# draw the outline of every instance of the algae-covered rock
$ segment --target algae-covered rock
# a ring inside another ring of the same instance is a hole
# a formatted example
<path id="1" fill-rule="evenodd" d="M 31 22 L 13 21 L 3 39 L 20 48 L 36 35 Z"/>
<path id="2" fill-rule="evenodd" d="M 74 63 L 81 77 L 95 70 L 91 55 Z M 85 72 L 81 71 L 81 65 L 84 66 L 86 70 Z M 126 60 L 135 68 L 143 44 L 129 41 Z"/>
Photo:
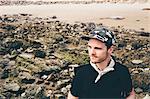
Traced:
<path id="1" fill-rule="evenodd" d="M 82 40 L 82 36 L 88 35 L 91 30 L 99 26 L 101 27 L 104 25 L 101 23 L 97 24 L 92 22 L 86 23 L 79 23 L 81 22 L 73 23 L 68 23 L 62 22 L 58 20 L 54 20 L 50 17 L 46 18 L 35 17 L 29 14 L 20 13 L 22 14 L 8 15 L 4 15 L 0 16 L 0 22 L 2 22 L 0 25 L 0 81 L 0 98 L 9 99 L 28 99 L 26 98 L 35 99 L 47 99 L 66 98 L 68 92 L 71 86 L 71 82 L 74 75 L 74 68 L 78 67 L 82 64 L 86 64 L 90 62 L 89 61 L 87 46 L 87 41 Z M 135 89 L 136 94 L 141 97 L 145 96 L 144 94 L 150 92 L 150 80 L 149 82 L 150 64 L 149 60 L 150 54 L 150 40 L 147 32 L 138 32 L 140 31 L 126 29 L 120 26 L 116 27 L 106 27 L 113 31 L 117 39 L 116 43 L 116 47 L 114 53 L 116 60 L 122 63 L 128 67 L 130 71 L 132 77 L 133 85 Z"/>

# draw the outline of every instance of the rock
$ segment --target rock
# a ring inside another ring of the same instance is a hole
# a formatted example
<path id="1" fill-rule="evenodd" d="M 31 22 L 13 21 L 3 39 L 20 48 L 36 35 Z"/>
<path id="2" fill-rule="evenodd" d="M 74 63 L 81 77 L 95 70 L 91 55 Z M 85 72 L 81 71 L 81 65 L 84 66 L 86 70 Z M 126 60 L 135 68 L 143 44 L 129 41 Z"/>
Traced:
<path id="1" fill-rule="evenodd" d="M 55 38 L 56 42 L 54 43 L 58 43 L 64 40 L 62 39 L 65 38 L 61 35 L 55 35 Z"/>
<path id="2" fill-rule="evenodd" d="M 150 73 L 150 68 L 144 68 L 144 72 L 146 73 Z"/>
<path id="3" fill-rule="evenodd" d="M 150 97 L 147 93 L 146 96 L 142 99 L 150 99 Z"/>
<path id="4" fill-rule="evenodd" d="M 135 68 L 137 69 L 132 69 L 131 72 L 132 72 L 135 73 L 133 72 L 138 73 L 143 73 L 144 71 L 144 69 L 142 68 Z"/>
<path id="5" fill-rule="evenodd" d="M 72 84 L 66 86 L 66 87 L 69 91 L 71 87 L 71 85 Z"/>
<path id="6" fill-rule="evenodd" d="M 19 14 L 22 16 L 28 16 L 28 14 L 22 13 Z"/>
<path id="7" fill-rule="evenodd" d="M 10 25 L 6 25 L 3 27 L 1 28 L 4 29 L 8 31 L 11 31 L 16 29 L 16 26 Z"/>
<path id="8" fill-rule="evenodd" d="M 68 79 L 64 79 L 66 80 L 57 81 L 57 89 L 58 89 L 66 85 L 67 85 L 70 80 Z"/>
<path id="9" fill-rule="evenodd" d="M 132 63 L 137 65 L 143 63 L 143 60 L 132 60 Z"/>
<path id="10" fill-rule="evenodd" d="M 135 70 L 131 72 L 134 74 L 138 74 L 140 72 Z"/>
<path id="11" fill-rule="evenodd" d="M 132 46 L 131 45 L 127 45 L 126 48 L 128 50 L 132 50 Z"/>
<path id="12" fill-rule="evenodd" d="M 33 78 L 30 73 L 26 72 L 20 72 L 18 76 L 20 79 L 32 79 Z"/>
<path id="13" fill-rule="evenodd" d="M 38 74 L 39 74 L 41 78 L 44 74 L 45 75 L 49 77 L 46 78 L 49 80 L 55 79 L 59 79 L 54 77 L 57 76 L 57 72 L 58 74 L 61 70 L 62 69 L 58 66 L 48 66 L 50 67 L 47 66 L 46 68 L 42 68 L 44 69 L 37 73 Z M 53 74 L 54 74 L 54 75 L 53 76 Z M 55 76 L 55 74 L 56 74 L 56 75 Z M 48 75 L 49 75 L 50 76 L 48 76 Z"/>
<path id="14" fill-rule="evenodd" d="M 150 88 L 149 83 L 150 85 L 150 79 L 149 81 L 150 78 L 149 73 L 141 72 L 137 74 L 133 74 L 132 77 L 133 81 L 133 85 L 136 90 L 137 87 L 138 90 L 136 91 L 139 91 L 139 87 L 142 91 L 147 92 L 148 92 L 148 91 Z"/>
<path id="15" fill-rule="evenodd" d="M 60 94 L 56 94 L 55 97 L 56 95 L 56 99 L 66 99 L 64 95 Z"/>
<path id="16" fill-rule="evenodd" d="M 126 42 L 124 41 L 120 42 L 119 41 L 118 48 L 122 48 L 126 46 Z"/>
<path id="17" fill-rule="evenodd" d="M 68 66 L 74 68 L 75 67 L 79 67 L 79 65 L 77 64 L 73 64 L 75 65 L 70 65 Z"/>
<path id="18" fill-rule="evenodd" d="M 36 82 L 36 84 L 40 84 L 44 83 L 44 80 L 40 79 L 37 79 Z"/>
<path id="19" fill-rule="evenodd" d="M 6 19 L 5 17 L 3 21 L 8 22 L 13 22 L 18 21 L 14 18 L 10 17 L 6 17 Z"/>
<path id="20" fill-rule="evenodd" d="M 142 93 L 144 91 L 142 89 L 138 87 L 138 88 L 135 89 L 135 92 L 138 93 Z"/>
<path id="21" fill-rule="evenodd" d="M 53 71 L 57 72 L 61 70 L 62 69 L 58 66 L 50 66 L 48 70 L 49 71 Z"/>
<path id="22" fill-rule="evenodd" d="M 19 71 L 14 67 L 16 66 L 14 66 L 10 68 L 10 73 L 8 74 L 12 77 L 18 77 L 19 73 Z"/>
<path id="23" fill-rule="evenodd" d="M 18 40 L 14 40 L 16 41 L 11 41 L 7 42 L 7 46 L 11 49 L 19 49 L 23 46 L 23 42 Z"/>
<path id="24" fill-rule="evenodd" d="M 27 48 L 25 51 L 25 52 L 30 53 L 31 53 L 35 50 L 31 48 Z"/>
<path id="25" fill-rule="evenodd" d="M 32 84 L 34 85 L 27 85 L 26 88 L 27 88 L 24 95 L 22 96 L 25 98 L 36 99 L 34 98 L 38 99 L 36 98 L 43 99 L 47 99 L 47 97 L 46 97 L 44 92 L 43 87 L 42 85 L 36 85 Z"/>
<path id="26" fill-rule="evenodd" d="M 150 33 L 148 32 L 140 32 L 139 35 L 142 36 L 146 37 L 150 37 Z"/>
<path id="27" fill-rule="evenodd" d="M 56 56 L 52 55 L 47 56 L 51 59 L 56 59 Z"/>
<path id="28" fill-rule="evenodd" d="M 35 57 L 44 58 L 45 58 L 46 54 L 46 52 L 41 50 L 34 50 L 34 53 Z"/>
<path id="29" fill-rule="evenodd" d="M 14 66 L 16 63 L 16 62 L 12 60 L 13 61 L 9 61 L 8 65 L 10 66 Z"/>
<path id="30" fill-rule="evenodd" d="M 132 45 L 132 49 L 133 47 L 135 51 L 136 50 L 143 47 L 143 44 L 142 44 L 138 42 L 133 42 Z"/>
<path id="31" fill-rule="evenodd" d="M 40 78 L 45 79 L 49 76 L 45 75 L 44 75 Z"/>
<path id="32" fill-rule="evenodd" d="M 34 83 L 35 81 L 35 79 L 25 79 L 27 78 L 23 79 L 22 78 L 21 83 L 30 84 Z"/>
<path id="33" fill-rule="evenodd" d="M 1 68 L 5 68 L 5 67 L 9 66 L 9 62 L 10 60 L 6 58 L 7 59 L 0 60 L 0 66 Z"/>
<path id="34" fill-rule="evenodd" d="M 20 87 L 17 83 L 7 83 L 9 84 L 5 84 L 4 87 L 7 91 L 19 91 Z"/>
<path id="35" fill-rule="evenodd" d="M 39 48 L 42 47 L 43 43 L 42 45 L 41 42 L 36 40 L 32 42 L 31 43 L 31 47 L 35 48 Z"/>
<path id="36" fill-rule="evenodd" d="M 35 56 L 33 54 L 27 53 L 21 53 L 19 56 L 25 59 L 31 59 Z"/>
<path id="37" fill-rule="evenodd" d="M 4 55 L 8 53 L 6 49 L 5 48 L 5 47 L 0 46 L 0 55 Z"/>
<path id="38" fill-rule="evenodd" d="M 150 8 L 144 8 L 141 10 L 150 10 Z"/>
<path id="39" fill-rule="evenodd" d="M 21 94 L 21 97 L 25 97 L 26 92 L 25 94 L 25 92 Z"/>
<path id="40" fill-rule="evenodd" d="M 67 88 L 63 87 L 61 90 L 62 93 L 67 94 L 68 91 Z"/>
<path id="41" fill-rule="evenodd" d="M 19 52 L 16 50 L 9 50 L 11 51 L 9 55 L 8 53 L 8 58 L 12 60 L 13 59 L 14 59 L 18 56 Z"/>
<path id="42" fill-rule="evenodd" d="M 57 19 L 57 16 L 53 16 L 50 18 L 54 19 Z"/>
<path id="43" fill-rule="evenodd" d="M 122 16 L 112 16 L 108 18 L 116 20 L 121 20 L 126 19 Z"/>
<path id="44" fill-rule="evenodd" d="M 3 79 L 5 79 L 9 77 L 9 72 L 10 74 L 9 70 L 5 69 L 0 73 L 0 78 Z"/>
<path id="45" fill-rule="evenodd" d="M 21 83 L 30 84 L 34 83 L 35 81 L 34 77 L 32 77 L 29 73 L 25 72 L 20 72 L 18 77 L 21 79 Z"/>
<path id="46" fill-rule="evenodd" d="M 89 32 L 90 31 L 96 28 L 96 24 L 92 22 L 88 23 L 87 22 L 87 26 L 85 30 Z"/>
<path id="47" fill-rule="evenodd" d="M 53 90 L 48 90 L 47 93 L 46 97 L 47 95 L 47 97 L 51 96 L 53 92 L 51 91 Z"/>

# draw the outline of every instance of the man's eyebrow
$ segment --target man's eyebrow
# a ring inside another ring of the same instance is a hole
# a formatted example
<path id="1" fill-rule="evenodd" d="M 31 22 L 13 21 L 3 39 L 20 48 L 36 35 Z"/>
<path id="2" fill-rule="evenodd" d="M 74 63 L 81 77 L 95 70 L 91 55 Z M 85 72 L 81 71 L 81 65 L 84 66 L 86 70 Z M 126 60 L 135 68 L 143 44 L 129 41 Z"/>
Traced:
<path id="1" fill-rule="evenodd" d="M 102 47 L 96 47 L 98 46 L 94 47 L 94 49 L 102 49 Z M 87 47 L 92 47 L 89 45 L 87 45 Z"/>
<path id="2" fill-rule="evenodd" d="M 102 47 L 93 47 L 96 49 L 102 49 Z"/>

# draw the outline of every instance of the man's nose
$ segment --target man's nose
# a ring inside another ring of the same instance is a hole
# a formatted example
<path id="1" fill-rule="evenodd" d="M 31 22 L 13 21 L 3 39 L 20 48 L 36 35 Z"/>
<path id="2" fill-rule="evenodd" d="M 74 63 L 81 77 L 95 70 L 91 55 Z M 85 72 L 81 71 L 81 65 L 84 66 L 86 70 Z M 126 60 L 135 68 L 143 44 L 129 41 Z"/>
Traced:
<path id="1" fill-rule="evenodd" d="M 91 51 L 91 55 L 95 54 L 95 52 L 94 48 L 91 48 L 91 49 L 90 53 Z"/>

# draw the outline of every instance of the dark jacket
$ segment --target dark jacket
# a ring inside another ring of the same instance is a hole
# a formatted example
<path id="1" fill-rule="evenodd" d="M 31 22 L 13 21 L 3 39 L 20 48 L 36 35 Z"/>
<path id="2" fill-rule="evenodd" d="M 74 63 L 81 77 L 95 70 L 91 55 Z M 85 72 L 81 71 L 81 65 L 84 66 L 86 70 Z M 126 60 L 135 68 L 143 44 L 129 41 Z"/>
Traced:
<path id="1" fill-rule="evenodd" d="M 98 74 L 93 67 L 89 64 L 85 65 L 75 68 L 75 77 L 73 78 L 71 90 L 71 94 L 77 97 L 79 97 L 79 99 L 83 98 L 85 99 L 89 98 L 94 99 L 92 98 L 103 99 L 115 99 L 126 98 L 128 96 L 132 89 L 132 82 L 131 77 L 127 68 L 127 67 L 121 64 L 116 62 L 114 68 L 116 70 L 112 71 L 111 71 L 103 75 L 97 83 L 94 82 Z"/>

